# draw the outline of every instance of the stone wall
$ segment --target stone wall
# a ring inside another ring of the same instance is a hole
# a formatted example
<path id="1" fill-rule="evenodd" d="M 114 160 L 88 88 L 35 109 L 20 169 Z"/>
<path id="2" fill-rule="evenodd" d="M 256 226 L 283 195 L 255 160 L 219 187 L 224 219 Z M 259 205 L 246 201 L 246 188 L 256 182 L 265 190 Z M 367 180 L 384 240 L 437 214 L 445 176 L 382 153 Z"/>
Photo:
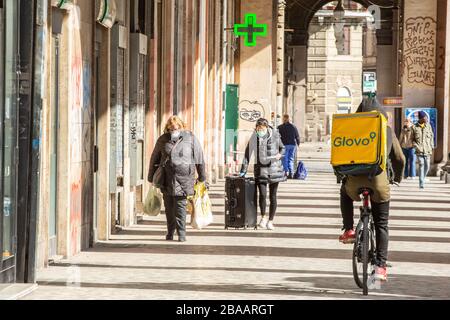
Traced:
<path id="1" fill-rule="evenodd" d="M 351 40 L 350 55 L 338 55 L 334 30 L 331 24 L 326 24 L 320 27 L 316 26 L 310 30 L 310 37 L 308 51 L 307 82 L 306 119 L 305 135 L 307 141 L 327 141 L 331 133 L 330 128 L 331 116 L 338 111 L 337 95 L 339 88 L 347 88 L 351 95 L 351 110 L 355 111 L 359 104 L 362 98 L 362 72 L 363 68 L 362 45 L 362 27 L 356 26 L 351 28 Z"/>

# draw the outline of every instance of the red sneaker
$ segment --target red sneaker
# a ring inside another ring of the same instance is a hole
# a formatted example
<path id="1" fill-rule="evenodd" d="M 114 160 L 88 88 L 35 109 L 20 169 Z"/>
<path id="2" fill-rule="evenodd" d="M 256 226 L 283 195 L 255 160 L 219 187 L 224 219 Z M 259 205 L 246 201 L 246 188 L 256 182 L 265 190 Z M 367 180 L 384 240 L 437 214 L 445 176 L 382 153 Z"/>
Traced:
<path id="1" fill-rule="evenodd" d="M 387 269 L 386 267 L 382 267 L 376 266 L 375 269 L 374 279 L 376 280 L 383 281 L 387 281 Z"/>
<path id="2" fill-rule="evenodd" d="M 355 242 L 356 234 L 355 236 L 355 232 L 353 229 L 345 231 L 339 238 L 339 241 L 345 244 L 351 244 Z"/>

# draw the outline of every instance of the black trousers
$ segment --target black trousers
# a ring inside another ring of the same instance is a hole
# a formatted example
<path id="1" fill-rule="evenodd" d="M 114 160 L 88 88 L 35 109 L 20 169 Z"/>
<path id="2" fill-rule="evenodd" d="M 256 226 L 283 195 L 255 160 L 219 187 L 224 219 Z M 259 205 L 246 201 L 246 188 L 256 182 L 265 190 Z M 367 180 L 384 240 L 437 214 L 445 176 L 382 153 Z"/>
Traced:
<path id="1" fill-rule="evenodd" d="M 377 260 L 377 264 L 380 266 L 385 266 L 388 256 L 389 228 L 388 229 L 389 212 L 390 202 L 378 203 L 371 201 L 372 211 L 376 234 Z M 353 201 L 347 194 L 344 186 L 342 186 L 340 199 L 341 207 L 341 213 L 342 213 L 344 229 L 349 230 L 353 229 L 354 225 L 354 206 Z"/>
<path id="2" fill-rule="evenodd" d="M 186 216 L 187 198 L 167 195 L 164 194 L 163 198 L 164 200 L 166 219 L 167 217 L 167 227 L 168 235 L 172 235 L 177 231 L 179 237 L 186 237 Z"/>
<path id="3" fill-rule="evenodd" d="M 277 205 L 277 192 L 279 184 L 280 183 L 272 183 L 274 184 L 269 184 L 270 205 L 269 220 L 273 221 L 276 213 Z M 266 215 L 266 208 L 267 188 L 267 184 L 261 183 L 258 184 L 259 200 L 259 204 L 261 211 L 261 215 L 264 216 Z"/>

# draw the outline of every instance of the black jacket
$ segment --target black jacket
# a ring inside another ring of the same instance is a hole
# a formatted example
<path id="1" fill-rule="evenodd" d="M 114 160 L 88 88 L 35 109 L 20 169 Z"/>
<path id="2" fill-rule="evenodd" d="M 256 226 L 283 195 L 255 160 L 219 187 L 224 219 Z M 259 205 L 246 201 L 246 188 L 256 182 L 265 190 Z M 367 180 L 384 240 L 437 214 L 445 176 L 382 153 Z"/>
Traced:
<path id="1" fill-rule="evenodd" d="M 278 127 L 278 130 L 281 136 L 282 141 L 285 146 L 288 145 L 295 145 L 299 146 L 300 144 L 300 138 L 298 130 L 295 125 L 291 124 L 293 123 L 288 122 L 283 124 Z"/>
<path id="2" fill-rule="evenodd" d="M 172 196 L 190 196 L 194 194 L 195 174 L 197 170 L 198 176 L 198 180 L 203 182 L 206 181 L 205 166 L 203 152 L 200 144 L 197 138 L 189 131 L 183 131 L 179 138 L 181 140 L 174 150 L 170 153 L 176 142 L 171 140 L 171 135 L 167 133 L 162 135 L 157 142 L 150 161 L 150 165 L 148 177 L 148 182 L 153 182 L 153 177 L 158 165 L 168 157 L 170 158 L 165 168 L 165 172 L 167 187 L 161 190 L 164 194 Z"/>
<path id="3" fill-rule="evenodd" d="M 256 159 L 254 166 L 254 172 L 256 183 L 269 183 L 269 184 L 286 181 L 286 178 L 283 166 L 281 160 L 278 160 L 274 157 L 278 154 L 285 155 L 285 148 L 281 140 L 279 133 L 271 128 L 269 128 L 268 133 L 265 137 L 259 138 L 256 133 L 253 133 L 246 148 L 245 155 L 242 166 L 241 172 L 247 172 L 248 166 L 253 153 Z"/>

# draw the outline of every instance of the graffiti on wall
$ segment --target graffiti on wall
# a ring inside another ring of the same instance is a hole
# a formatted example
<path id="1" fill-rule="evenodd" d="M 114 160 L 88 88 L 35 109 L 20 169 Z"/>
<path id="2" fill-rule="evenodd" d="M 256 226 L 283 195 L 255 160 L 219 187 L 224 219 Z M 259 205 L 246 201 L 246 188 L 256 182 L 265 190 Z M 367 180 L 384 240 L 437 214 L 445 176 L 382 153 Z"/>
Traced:
<path id="1" fill-rule="evenodd" d="M 409 18 L 406 22 L 404 46 L 405 66 L 406 79 L 410 83 L 420 83 L 429 86 L 435 86 L 436 62 L 436 35 L 437 25 L 436 20 L 430 17 L 415 17 L 413 18 Z"/>
<path id="2" fill-rule="evenodd" d="M 240 103 L 239 108 L 239 115 L 240 119 L 244 121 L 253 123 L 257 121 L 257 120 L 261 118 L 265 118 L 265 112 L 264 108 L 260 103 L 256 102 L 252 102 L 244 100 Z"/>

